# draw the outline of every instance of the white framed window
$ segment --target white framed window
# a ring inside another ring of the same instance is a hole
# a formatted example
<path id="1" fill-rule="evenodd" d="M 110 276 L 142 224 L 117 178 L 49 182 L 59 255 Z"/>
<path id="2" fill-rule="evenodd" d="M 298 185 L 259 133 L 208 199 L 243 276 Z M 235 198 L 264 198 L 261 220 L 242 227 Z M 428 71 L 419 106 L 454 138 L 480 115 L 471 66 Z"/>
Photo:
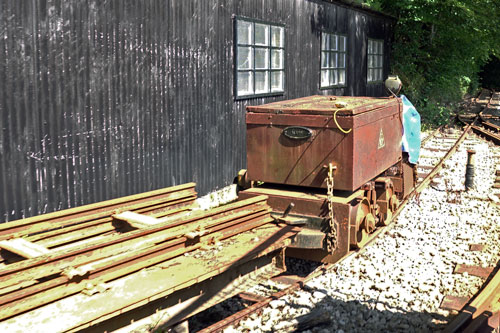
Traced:
<path id="1" fill-rule="evenodd" d="M 325 88 L 343 86 L 346 84 L 346 66 L 347 58 L 346 54 L 347 46 L 347 37 L 342 35 L 327 33 L 323 32 L 321 36 L 321 77 L 320 88 Z"/>
<path id="2" fill-rule="evenodd" d="M 368 39 L 367 62 L 367 83 L 382 82 L 383 80 L 383 49 L 384 41 L 382 40 Z"/>
<path id="3" fill-rule="evenodd" d="M 282 26 L 244 19 L 237 18 L 235 21 L 236 28 L 235 55 L 236 53 L 235 93 L 237 98 L 245 98 L 257 96 L 282 94 L 284 91 L 284 55 L 285 51 L 284 36 L 284 27 Z"/>

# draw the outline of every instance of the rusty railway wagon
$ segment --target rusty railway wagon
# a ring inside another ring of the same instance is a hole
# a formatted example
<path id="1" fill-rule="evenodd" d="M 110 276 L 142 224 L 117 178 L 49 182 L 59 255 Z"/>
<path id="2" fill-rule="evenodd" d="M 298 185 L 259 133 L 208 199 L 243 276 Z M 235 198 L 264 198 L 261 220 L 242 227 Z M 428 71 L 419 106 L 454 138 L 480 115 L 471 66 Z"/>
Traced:
<path id="1" fill-rule="evenodd" d="M 247 170 L 241 170 L 238 175 L 239 198 L 243 199 L 263 194 L 269 196 L 268 203 L 272 207 L 275 218 L 302 227 L 286 255 L 325 262 L 335 262 L 353 248 L 360 248 L 370 239 L 370 235 L 379 226 L 387 225 L 402 199 L 410 192 L 415 182 L 415 166 L 409 163 L 407 155 L 402 150 L 403 119 L 402 114 L 403 108 L 401 99 L 392 97 L 386 98 L 321 96 L 312 96 L 257 106 L 248 106 L 246 118 L 247 130 Z"/>

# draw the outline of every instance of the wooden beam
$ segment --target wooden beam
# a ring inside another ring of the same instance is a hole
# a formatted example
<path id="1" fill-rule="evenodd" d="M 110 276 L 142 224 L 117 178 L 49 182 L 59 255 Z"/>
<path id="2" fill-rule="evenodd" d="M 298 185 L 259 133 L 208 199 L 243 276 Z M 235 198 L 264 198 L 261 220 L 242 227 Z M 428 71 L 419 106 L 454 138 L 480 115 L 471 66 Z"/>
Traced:
<path id="1" fill-rule="evenodd" d="M 181 185 L 125 197 L 73 208 L 6 223 L 0 224 L 0 240 L 4 239 L 15 238 L 42 231 L 73 224 L 111 215 L 117 209 L 123 208 L 122 206 L 138 208 L 160 202 L 169 201 L 171 196 L 177 196 L 181 191 L 185 191 L 195 194 L 194 187 L 195 183 L 190 183 Z M 133 208 L 124 208 L 127 210 L 133 210 Z"/>
<path id="2" fill-rule="evenodd" d="M 21 238 L 15 238 L 17 239 L 6 240 L 0 241 L 0 248 L 1 248 L 25 258 L 32 258 L 47 254 L 51 251 L 46 248 L 46 247 L 33 243 Z"/>
<path id="3" fill-rule="evenodd" d="M 161 223 L 161 220 L 157 219 L 157 218 L 129 211 L 126 211 L 118 214 L 112 215 L 113 219 L 123 221 L 127 223 L 132 227 L 139 229 Z"/>

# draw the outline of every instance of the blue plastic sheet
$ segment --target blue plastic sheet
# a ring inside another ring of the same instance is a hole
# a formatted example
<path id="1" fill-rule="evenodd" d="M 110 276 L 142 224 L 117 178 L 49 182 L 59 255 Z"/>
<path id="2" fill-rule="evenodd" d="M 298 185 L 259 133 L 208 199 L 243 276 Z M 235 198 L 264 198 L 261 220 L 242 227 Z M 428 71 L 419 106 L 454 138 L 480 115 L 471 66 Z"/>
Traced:
<path id="1" fill-rule="evenodd" d="M 413 104 L 408 100 L 406 96 L 401 95 L 401 99 L 403 103 L 403 134 L 402 147 L 403 151 L 409 153 L 409 163 L 417 164 L 420 153 L 421 139 L 420 135 L 421 133 L 421 119 L 419 114 Z"/>

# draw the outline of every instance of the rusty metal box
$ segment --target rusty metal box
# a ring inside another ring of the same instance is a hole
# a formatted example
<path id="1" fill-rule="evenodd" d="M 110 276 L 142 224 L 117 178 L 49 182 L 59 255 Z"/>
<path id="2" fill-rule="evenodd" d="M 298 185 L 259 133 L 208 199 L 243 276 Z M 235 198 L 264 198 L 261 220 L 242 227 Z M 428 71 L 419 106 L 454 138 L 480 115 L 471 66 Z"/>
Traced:
<path id="1" fill-rule="evenodd" d="M 402 108 L 399 98 L 346 97 L 326 96 L 311 96 L 292 100 L 283 101 L 257 106 L 248 106 L 246 118 L 247 130 L 247 179 L 271 183 L 313 187 L 326 187 L 326 179 L 329 163 L 336 167 L 334 181 L 334 189 L 352 191 L 378 175 L 401 159 L 402 129 Z"/>

